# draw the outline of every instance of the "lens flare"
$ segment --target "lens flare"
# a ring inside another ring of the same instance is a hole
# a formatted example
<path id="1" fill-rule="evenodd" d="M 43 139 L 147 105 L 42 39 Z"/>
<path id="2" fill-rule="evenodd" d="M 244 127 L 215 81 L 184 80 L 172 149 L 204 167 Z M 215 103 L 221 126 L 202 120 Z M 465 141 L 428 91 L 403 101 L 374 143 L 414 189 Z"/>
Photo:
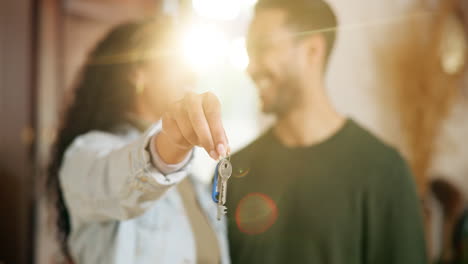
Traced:
<path id="1" fill-rule="evenodd" d="M 240 70 L 246 70 L 249 63 L 249 58 L 246 49 L 246 42 L 245 37 L 239 37 L 232 42 L 231 46 L 231 50 L 229 56 L 229 60 L 232 66 L 237 69 Z"/>
<path id="2" fill-rule="evenodd" d="M 201 17 L 210 19 L 223 20 L 231 20 L 236 18 L 239 14 L 241 10 L 241 2 L 237 0 L 193 0 L 193 7 L 196 14 Z"/>
<path id="3" fill-rule="evenodd" d="M 246 234 L 253 235 L 264 233 L 266 231 L 276 222 L 278 215 L 278 211 L 276 203 L 268 195 L 261 193 L 250 193 L 241 199 L 236 209 L 235 216 L 237 226 L 240 231 Z"/>
<path id="4" fill-rule="evenodd" d="M 226 51 L 228 44 L 225 34 L 212 25 L 206 24 L 194 24 L 184 32 L 182 42 L 182 52 L 186 62 L 196 71 L 200 71 L 207 70 L 219 64 L 224 60 Z"/>
<path id="5" fill-rule="evenodd" d="M 246 168 L 247 169 L 242 168 L 238 168 L 240 169 L 235 170 L 232 175 L 235 178 L 240 178 L 244 177 L 248 175 L 250 171 L 250 169 Z"/>

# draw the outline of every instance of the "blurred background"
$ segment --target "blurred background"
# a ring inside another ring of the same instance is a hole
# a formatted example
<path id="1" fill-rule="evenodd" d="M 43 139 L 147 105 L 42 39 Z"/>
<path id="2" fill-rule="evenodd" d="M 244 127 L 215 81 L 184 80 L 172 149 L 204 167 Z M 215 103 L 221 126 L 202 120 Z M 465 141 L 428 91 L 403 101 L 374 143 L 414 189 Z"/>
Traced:
<path id="1" fill-rule="evenodd" d="M 0 263 L 60 263 L 57 246 L 54 241 L 54 221 L 44 197 L 44 174 L 49 152 L 66 97 L 90 48 L 114 25 L 133 19 L 164 14 L 180 18 L 192 17 L 193 22 L 184 34 L 183 47 L 184 57 L 199 75 L 198 92 L 211 91 L 218 95 L 222 103 L 225 126 L 234 151 L 246 145 L 267 128 L 271 120 L 259 113 L 256 90 L 245 72 L 248 60 L 245 48 L 245 34 L 256 0 L 0 0 L 0 146 Z M 398 147 L 411 164 L 425 214 L 429 253 L 432 261 L 449 261 L 460 252 L 461 245 L 468 246 L 467 228 L 463 228 L 468 189 L 468 0 L 329 0 L 338 16 L 340 23 L 337 42 L 328 73 L 327 84 L 329 93 L 339 110 L 358 121 L 387 142 Z M 202 180 L 209 182 L 214 165 L 201 150 L 194 169 Z"/>

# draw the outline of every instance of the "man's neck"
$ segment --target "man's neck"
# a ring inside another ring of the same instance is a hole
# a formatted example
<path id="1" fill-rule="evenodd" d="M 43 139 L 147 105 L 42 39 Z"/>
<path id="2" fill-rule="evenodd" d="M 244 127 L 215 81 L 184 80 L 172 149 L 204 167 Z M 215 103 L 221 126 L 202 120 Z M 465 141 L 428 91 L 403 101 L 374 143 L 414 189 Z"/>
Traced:
<path id="1" fill-rule="evenodd" d="M 308 102 L 294 109 L 280 118 L 278 120 L 274 126 L 274 133 L 283 145 L 290 147 L 302 147 L 314 145 L 325 140 L 337 132 L 344 125 L 346 118 L 337 112 L 333 107 L 328 98 L 324 95 L 313 102 Z"/>

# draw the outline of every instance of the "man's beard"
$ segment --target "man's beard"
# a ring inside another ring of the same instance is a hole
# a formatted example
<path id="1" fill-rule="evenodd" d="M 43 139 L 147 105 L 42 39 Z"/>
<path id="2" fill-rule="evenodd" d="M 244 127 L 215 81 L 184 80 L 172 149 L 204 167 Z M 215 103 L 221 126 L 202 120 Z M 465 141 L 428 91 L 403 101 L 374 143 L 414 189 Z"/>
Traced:
<path id="1" fill-rule="evenodd" d="M 267 114 L 272 114 L 278 118 L 280 118 L 286 115 L 292 111 L 299 103 L 301 95 L 301 90 L 297 78 L 288 73 L 289 76 L 276 86 L 275 87 L 277 90 L 276 96 L 271 103 L 263 105 L 263 112 Z"/>

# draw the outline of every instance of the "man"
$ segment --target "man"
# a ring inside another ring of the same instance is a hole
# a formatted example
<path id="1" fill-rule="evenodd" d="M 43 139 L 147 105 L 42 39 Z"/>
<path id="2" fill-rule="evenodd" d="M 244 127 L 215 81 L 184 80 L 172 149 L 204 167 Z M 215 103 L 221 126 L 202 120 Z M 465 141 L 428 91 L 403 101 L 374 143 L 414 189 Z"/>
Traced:
<path id="1" fill-rule="evenodd" d="M 227 205 L 231 213 L 229 220 L 230 251 L 233 264 L 264 263 L 318 263 L 323 264 L 386 263 L 411 264 L 426 263 L 425 243 L 420 208 L 411 173 L 406 164 L 396 150 L 383 143 L 352 120 L 338 113 L 327 96 L 324 81 L 324 75 L 333 46 L 337 24 L 334 13 L 328 4 L 320 0 L 258 0 L 254 17 L 249 29 L 247 45 L 250 61 L 248 72 L 258 87 L 264 113 L 276 115 L 277 121 L 270 130 L 231 158 L 234 172 L 228 186 Z"/>

